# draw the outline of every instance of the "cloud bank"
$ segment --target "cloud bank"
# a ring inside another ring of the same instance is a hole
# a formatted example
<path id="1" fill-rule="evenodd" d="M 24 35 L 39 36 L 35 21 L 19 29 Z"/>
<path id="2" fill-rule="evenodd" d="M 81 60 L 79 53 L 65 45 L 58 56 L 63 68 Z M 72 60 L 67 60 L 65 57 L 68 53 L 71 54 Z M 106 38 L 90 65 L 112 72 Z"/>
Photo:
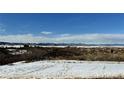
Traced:
<path id="1" fill-rule="evenodd" d="M 0 35 L 0 41 L 3 42 L 14 42 L 23 43 L 21 42 L 26 43 L 78 43 L 93 44 L 124 44 L 124 34 L 89 34 L 73 35 L 59 35 L 56 37 L 35 36 L 31 34 L 26 34 L 22 35 Z"/>

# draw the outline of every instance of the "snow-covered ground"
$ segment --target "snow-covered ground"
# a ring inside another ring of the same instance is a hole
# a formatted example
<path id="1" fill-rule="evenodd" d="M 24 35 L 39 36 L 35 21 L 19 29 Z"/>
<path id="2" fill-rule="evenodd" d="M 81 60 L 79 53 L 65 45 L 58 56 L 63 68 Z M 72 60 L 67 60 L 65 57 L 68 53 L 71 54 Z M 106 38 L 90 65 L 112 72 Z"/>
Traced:
<path id="1" fill-rule="evenodd" d="M 16 48 L 20 48 L 25 46 L 23 45 L 0 45 L 0 48 L 11 48 L 9 47 Z"/>
<path id="2" fill-rule="evenodd" d="M 84 61 L 66 60 L 46 60 L 44 61 L 40 61 L 29 63 L 19 62 L 15 63 L 12 65 L 8 65 L 0 66 L 0 78 L 33 78 L 66 78 L 87 78 L 102 77 L 119 76 L 119 75 L 124 76 L 124 64 L 123 62 L 119 63 L 118 62 L 102 61 Z"/>

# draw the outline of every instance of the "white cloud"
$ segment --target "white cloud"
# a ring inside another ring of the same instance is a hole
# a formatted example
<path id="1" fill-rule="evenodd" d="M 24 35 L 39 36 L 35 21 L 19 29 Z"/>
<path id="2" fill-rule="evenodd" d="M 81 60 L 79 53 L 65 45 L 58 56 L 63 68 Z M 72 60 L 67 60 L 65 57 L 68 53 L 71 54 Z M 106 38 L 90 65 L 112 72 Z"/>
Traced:
<path id="1" fill-rule="evenodd" d="M 26 43 L 32 43 L 37 42 L 35 43 L 40 42 L 42 42 L 42 37 L 36 37 L 31 34 L 25 34 L 23 35 L 0 35 L 0 41 L 1 41 L 5 42 L 3 41 L 10 42 L 14 42 L 23 43 L 21 42 Z"/>
<path id="2" fill-rule="evenodd" d="M 65 42 L 69 43 L 67 42 L 76 43 L 89 43 L 98 44 L 102 43 L 103 44 L 108 43 L 112 44 L 117 43 L 115 44 L 124 43 L 124 34 L 82 34 L 80 35 L 72 35 L 65 37 L 58 38 L 59 43 L 61 40 L 61 42 Z"/>
<path id="3" fill-rule="evenodd" d="M 88 34 L 74 35 L 70 35 L 58 37 L 51 37 L 39 36 L 35 36 L 31 34 L 25 34 L 23 35 L 0 35 L 0 41 L 12 42 L 16 42 L 35 43 L 33 42 L 40 43 L 49 43 L 47 42 L 51 43 L 49 42 L 54 43 L 52 42 L 56 43 L 54 42 L 59 43 L 80 43 L 95 44 L 124 44 L 124 34 Z"/>
<path id="4" fill-rule="evenodd" d="M 52 34 L 52 32 L 46 31 L 42 31 L 41 34 L 47 35 Z"/>

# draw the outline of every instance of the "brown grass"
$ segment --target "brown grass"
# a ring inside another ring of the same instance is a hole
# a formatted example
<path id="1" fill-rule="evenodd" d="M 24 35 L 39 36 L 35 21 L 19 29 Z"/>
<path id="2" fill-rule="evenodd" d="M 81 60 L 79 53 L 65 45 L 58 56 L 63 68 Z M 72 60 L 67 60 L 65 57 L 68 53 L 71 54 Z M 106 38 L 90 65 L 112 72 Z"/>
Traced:
<path id="1" fill-rule="evenodd" d="M 68 47 L 64 48 L 48 47 L 50 48 L 46 47 L 23 47 L 25 48 L 21 48 L 19 49 L 23 49 L 27 50 L 27 52 L 23 54 L 17 55 L 11 55 L 7 49 L 5 48 L 0 49 L 0 65 L 8 64 L 11 63 L 24 60 L 28 62 L 43 60 L 62 60 L 60 59 L 69 60 L 79 60 L 96 61 L 124 61 L 124 48 L 116 48 L 118 47 L 114 48 L 110 47 L 102 48 L 84 48 Z"/>

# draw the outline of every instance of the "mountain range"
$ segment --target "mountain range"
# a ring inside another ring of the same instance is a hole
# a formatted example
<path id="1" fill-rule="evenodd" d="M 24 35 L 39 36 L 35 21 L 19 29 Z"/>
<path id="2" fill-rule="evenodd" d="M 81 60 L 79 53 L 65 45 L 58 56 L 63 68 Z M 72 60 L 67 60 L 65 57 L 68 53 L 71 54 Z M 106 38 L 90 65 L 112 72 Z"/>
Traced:
<path id="1" fill-rule="evenodd" d="M 5 42 L 0 42 L 0 45 L 34 45 L 47 46 L 124 46 L 124 44 L 89 44 L 75 43 L 19 43 Z"/>

